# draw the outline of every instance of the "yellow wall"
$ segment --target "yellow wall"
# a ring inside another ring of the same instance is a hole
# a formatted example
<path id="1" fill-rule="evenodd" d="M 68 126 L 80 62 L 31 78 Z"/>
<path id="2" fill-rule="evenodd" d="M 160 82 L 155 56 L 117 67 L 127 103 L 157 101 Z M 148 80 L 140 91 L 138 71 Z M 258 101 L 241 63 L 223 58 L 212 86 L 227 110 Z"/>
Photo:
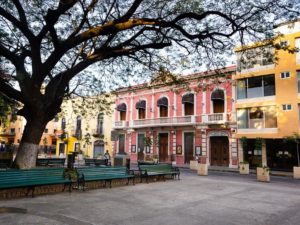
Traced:
<path id="1" fill-rule="evenodd" d="M 297 76 L 297 70 L 300 70 L 300 64 L 296 65 L 296 54 L 291 54 L 286 51 L 280 50 L 277 53 L 278 60 L 273 69 L 269 69 L 265 70 L 263 68 L 255 72 L 247 73 L 237 73 L 236 78 L 237 79 L 248 77 L 266 75 L 271 74 L 275 74 L 276 96 L 274 100 L 260 101 L 259 102 L 258 98 L 250 101 L 237 101 L 236 108 L 245 108 L 258 106 L 271 105 L 276 105 L 277 111 L 277 125 L 278 129 L 277 133 L 268 133 L 260 132 L 258 129 L 256 133 L 249 134 L 245 133 L 237 132 L 237 137 L 245 136 L 249 138 L 254 138 L 258 137 L 267 138 L 280 138 L 291 135 L 295 132 L 299 133 L 299 114 L 298 105 L 300 102 L 300 95 L 298 95 Z M 300 38 L 300 29 L 298 32 L 291 33 L 286 35 L 277 40 L 278 43 L 281 40 L 288 40 L 291 47 L 295 47 L 295 38 Z M 282 111 L 282 104 L 292 104 L 292 111 Z M 286 79 L 281 79 L 280 73 L 285 71 L 289 71 L 291 77 Z"/>
<path id="2" fill-rule="evenodd" d="M 83 152 L 84 155 L 91 157 L 96 157 L 93 155 L 94 151 L 94 145 L 95 141 L 99 140 L 99 138 L 93 135 L 97 127 L 97 115 L 99 114 L 99 110 L 95 109 L 86 109 L 88 112 L 83 115 L 75 110 L 74 109 L 72 101 L 80 101 L 80 99 L 71 99 L 64 102 L 62 106 L 63 111 L 58 122 L 59 126 L 58 130 L 62 131 L 61 130 L 61 121 L 63 117 L 66 119 L 66 128 L 65 130 L 68 134 L 68 150 L 65 154 L 73 152 L 74 150 L 75 143 L 80 143 L 80 148 Z M 113 123 L 114 121 L 112 117 L 112 113 L 104 114 L 104 119 L 103 126 L 104 136 L 103 140 L 104 144 L 104 149 L 109 151 L 110 155 L 112 155 L 112 147 L 111 134 Z M 82 140 L 77 140 L 72 134 L 76 128 L 76 118 L 80 115 L 82 120 L 81 123 L 82 136 Z M 87 145 L 84 140 L 84 136 L 88 133 L 92 136 L 90 140 L 91 144 Z M 59 155 L 59 144 L 63 141 L 58 139 L 56 149 L 56 155 Z M 111 104 L 111 110 L 113 113 L 114 104 Z M 113 102 L 115 97 L 111 96 L 109 97 Z"/>

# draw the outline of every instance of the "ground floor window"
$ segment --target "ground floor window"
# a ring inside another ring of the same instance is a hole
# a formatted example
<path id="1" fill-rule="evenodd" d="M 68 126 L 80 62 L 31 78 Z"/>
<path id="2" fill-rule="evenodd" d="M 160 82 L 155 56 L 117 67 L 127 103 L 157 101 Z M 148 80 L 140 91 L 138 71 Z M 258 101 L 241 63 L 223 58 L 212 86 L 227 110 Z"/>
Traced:
<path id="1" fill-rule="evenodd" d="M 294 166 L 298 165 L 297 164 L 297 160 L 296 143 L 291 142 L 287 143 L 285 142 L 281 139 L 267 139 L 266 141 L 267 157 L 267 166 L 274 170 L 279 170 L 292 171 Z"/>
<path id="2" fill-rule="evenodd" d="M 255 139 L 248 139 L 246 144 L 243 146 L 244 154 L 244 161 L 250 162 L 249 163 L 250 168 L 255 168 L 262 165 L 262 153 L 261 149 L 255 149 Z"/>

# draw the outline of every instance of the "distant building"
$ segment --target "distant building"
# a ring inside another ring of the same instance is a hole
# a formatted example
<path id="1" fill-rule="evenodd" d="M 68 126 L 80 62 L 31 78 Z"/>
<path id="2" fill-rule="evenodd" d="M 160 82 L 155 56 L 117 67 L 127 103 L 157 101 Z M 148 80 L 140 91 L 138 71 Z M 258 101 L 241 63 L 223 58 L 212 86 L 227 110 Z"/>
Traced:
<path id="1" fill-rule="evenodd" d="M 293 166 L 297 165 L 296 143 L 285 143 L 284 138 L 295 133 L 299 135 L 300 101 L 300 21 L 281 24 L 274 29 L 275 33 L 281 34 L 275 41 L 275 45 L 267 41 L 266 42 L 254 44 L 253 46 L 241 48 L 237 53 L 238 63 L 236 76 L 237 94 L 236 106 L 237 110 L 237 121 L 238 127 L 236 136 L 240 139 L 239 152 L 240 161 L 248 161 L 251 167 L 255 167 L 261 164 L 269 167 L 275 170 L 292 170 Z M 298 52 L 290 52 L 283 50 L 278 47 L 293 49 L 298 48 Z"/>
<path id="2" fill-rule="evenodd" d="M 63 112 L 60 116 L 56 134 L 58 138 L 57 140 L 56 153 L 57 156 L 65 156 L 70 153 L 79 151 L 87 157 L 96 157 L 103 156 L 107 150 L 110 154 L 112 154 L 111 133 L 113 121 L 110 107 L 114 107 L 109 105 L 103 106 L 107 110 L 100 111 L 97 109 L 86 108 L 83 115 L 80 110 L 73 107 L 74 104 L 80 105 L 81 98 L 73 98 L 75 99 L 70 99 L 64 102 L 62 106 Z M 105 98 L 109 101 L 113 101 L 113 96 L 109 95 L 100 97 L 101 98 Z"/>
<path id="3" fill-rule="evenodd" d="M 208 164 L 218 166 L 222 166 L 234 168 L 238 168 L 238 156 L 237 141 L 235 137 L 236 126 L 234 101 L 235 97 L 235 88 L 232 84 L 232 77 L 235 73 L 235 65 L 219 71 L 210 71 L 181 77 L 186 85 L 167 84 L 163 82 L 153 82 L 132 87 L 118 89 L 115 108 L 114 141 L 114 153 L 119 154 L 126 153 L 130 155 L 132 161 L 153 159 L 158 158 L 159 162 L 168 162 L 175 161 L 180 165 L 188 163 L 192 160 L 197 159 Z"/>

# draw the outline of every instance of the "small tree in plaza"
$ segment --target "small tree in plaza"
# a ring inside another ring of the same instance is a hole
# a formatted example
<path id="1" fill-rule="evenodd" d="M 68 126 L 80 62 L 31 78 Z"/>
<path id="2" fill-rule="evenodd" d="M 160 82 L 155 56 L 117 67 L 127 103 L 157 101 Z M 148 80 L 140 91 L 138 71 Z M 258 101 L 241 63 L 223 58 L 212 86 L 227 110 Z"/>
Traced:
<path id="1" fill-rule="evenodd" d="M 157 69 L 160 64 L 177 66 L 189 64 L 188 60 L 189 56 L 198 64 L 211 64 L 212 58 L 220 66 L 224 65 L 220 55 L 232 48 L 239 39 L 243 45 L 248 40 L 257 40 L 269 37 L 275 21 L 270 18 L 287 16 L 291 20 L 290 13 L 298 13 L 293 9 L 299 5 L 289 5 L 287 0 L 239 1 L 233 0 L 221 1 L 205 0 L 109 0 L 105 1 L 93 0 L 38 0 L 30 1 L 9 0 L 0 2 L 0 58 L 4 62 L 5 72 L 11 76 L 9 80 L 0 77 L 0 92 L 9 98 L 19 102 L 23 105 L 17 113 L 27 120 L 16 159 L 15 165 L 20 168 L 30 168 L 35 166 L 39 143 L 46 124 L 56 116 L 61 110 L 61 106 L 64 99 L 75 95 L 92 95 L 94 90 L 101 92 L 106 91 L 105 82 L 111 87 L 134 79 L 133 74 L 138 74 L 143 78 L 147 78 L 146 69 Z M 95 65 L 94 70 L 90 69 L 90 65 Z M 166 49 L 162 54 L 160 49 Z"/>

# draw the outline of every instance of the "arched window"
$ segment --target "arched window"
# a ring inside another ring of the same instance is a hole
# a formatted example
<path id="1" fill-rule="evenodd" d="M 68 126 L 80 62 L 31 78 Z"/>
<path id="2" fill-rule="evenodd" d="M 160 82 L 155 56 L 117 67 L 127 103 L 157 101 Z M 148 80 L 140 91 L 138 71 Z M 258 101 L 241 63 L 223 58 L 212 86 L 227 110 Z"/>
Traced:
<path id="1" fill-rule="evenodd" d="M 120 113 L 120 119 L 121 121 L 125 121 L 126 119 L 126 115 L 127 107 L 125 103 L 122 103 L 117 106 L 117 111 L 121 112 Z"/>
<path id="2" fill-rule="evenodd" d="M 213 113 L 224 113 L 224 91 L 220 89 L 216 89 L 216 90 L 212 92 L 211 97 L 212 104 L 213 108 Z"/>
<path id="3" fill-rule="evenodd" d="M 192 93 L 188 93 L 190 94 L 185 94 L 182 98 L 182 103 L 184 106 L 184 115 L 186 116 L 190 115 L 194 115 L 194 94 Z"/>
<path id="4" fill-rule="evenodd" d="M 66 119 L 64 118 L 62 118 L 61 125 L 61 129 L 64 130 L 66 129 Z"/>
<path id="5" fill-rule="evenodd" d="M 136 103 L 136 108 L 138 111 L 138 119 L 145 119 L 146 117 L 146 102 L 145 100 L 141 100 Z"/>
<path id="6" fill-rule="evenodd" d="M 168 117 L 168 99 L 165 97 L 160 98 L 157 102 L 157 105 L 159 108 L 160 117 Z"/>
<path id="7" fill-rule="evenodd" d="M 77 116 L 76 123 L 76 128 L 75 135 L 78 140 L 82 139 L 81 138 L 81 125 L 82 121 L 81 116 Z"/>
<path id="8" fill-rule="evenodd" d="M 103 134 L 103 123 L 104 117 L 103 113 L 99 113 L 97 119 L 97 130 L 98 134 Z"/>

